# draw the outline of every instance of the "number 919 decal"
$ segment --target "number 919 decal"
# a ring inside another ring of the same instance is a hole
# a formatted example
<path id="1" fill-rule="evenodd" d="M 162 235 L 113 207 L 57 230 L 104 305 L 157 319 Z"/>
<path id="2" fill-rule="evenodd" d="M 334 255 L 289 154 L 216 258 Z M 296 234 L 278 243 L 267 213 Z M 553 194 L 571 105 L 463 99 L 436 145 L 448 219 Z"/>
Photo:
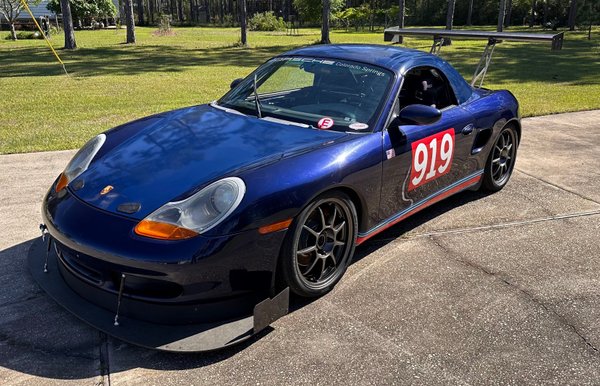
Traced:
<path id="1" fill-rule="evenodd" d="M 450 128 L 442 132 L 427 137 L 412 143 L 412 166 L 408 190 L 411 191 L 424 184 L 442 176 L 450 171 L 452 162 L 455 144 L 455 138 L 454 129 Z"/>

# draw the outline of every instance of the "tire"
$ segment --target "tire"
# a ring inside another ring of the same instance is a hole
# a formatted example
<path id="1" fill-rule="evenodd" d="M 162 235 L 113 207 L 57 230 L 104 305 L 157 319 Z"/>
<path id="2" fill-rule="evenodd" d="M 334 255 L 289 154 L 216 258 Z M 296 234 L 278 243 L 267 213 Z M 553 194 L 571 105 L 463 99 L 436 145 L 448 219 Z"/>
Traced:
<path id="1" fill-rule="evenodd" d="M 345 193 L 333 191 L 322 195 L 311 202 L 294 220 L 285 240 L 281 255 L 280 273 L 283 280 L 294 294 L 304 297 L 317 297 L 329 292 L 342 277 L 351 261 L 354 251 L 357 234 L 357 218 L 355 206 L 349 197 Z"/>
<path id="2" fill-rule="evenodd" d="M 516 160 L 518 144 L 518 136 L 515 128 L 511 125 L 507 125 L 501 130 L 492 147 L 486 163 L 484 175 L 481 189 L 490 192 L 496 192 L 501 190 L 508 182 L 512 174 Z"/>

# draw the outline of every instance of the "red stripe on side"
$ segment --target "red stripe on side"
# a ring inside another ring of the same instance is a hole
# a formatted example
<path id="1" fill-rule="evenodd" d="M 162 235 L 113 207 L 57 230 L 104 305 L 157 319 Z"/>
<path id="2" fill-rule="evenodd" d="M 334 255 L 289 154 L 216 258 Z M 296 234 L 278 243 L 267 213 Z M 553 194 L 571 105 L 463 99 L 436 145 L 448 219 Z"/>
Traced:
<path id="1" fill-rule="evenodd" d="M 356 241 L 356 245 L 359 245 L 370 238 L 385 230 L 410 216 L 430 206 L 451 195 L 463 190 L 472 185 L 476 184 L 480 180 L 482 176 L 480 175 L 470 179 L 459 185 L 439 195 L 434 197 L 420 206 L 408 212 L 397 219 L 365 236 L 361 237 L 357 237 Z"/>

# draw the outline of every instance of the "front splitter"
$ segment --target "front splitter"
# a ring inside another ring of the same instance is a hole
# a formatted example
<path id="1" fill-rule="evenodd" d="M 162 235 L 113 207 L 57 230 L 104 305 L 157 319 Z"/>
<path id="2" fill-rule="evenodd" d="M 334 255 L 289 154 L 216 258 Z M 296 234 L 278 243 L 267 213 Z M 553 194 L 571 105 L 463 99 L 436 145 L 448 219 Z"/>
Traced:
<path id="1" fill-rule="evenodd" d="M 255 305 L 252 315 L 222 322 L 179 325 L 157 324 L 130 318 L 124 315 L 119 316 L 119 326 L 114 325 L 115 314 L 82 298 L 67 285 L 60 273 L 54 248 L 48 248 L 48 243 L 37 238 L 30 249 L 28 255 L 28 263 L 31 274 L 37 283 L 60 305 L 88 324 L 120 340 L 143 347 L 160 350 L 178 352 L 196 352 L 216 350 L 239 343 L 251 337 L 288 312 L 289 306 L 289 287 L 272 298 L 268 298 Z M 43 269 L 47 262 L 47 272 Z"/>

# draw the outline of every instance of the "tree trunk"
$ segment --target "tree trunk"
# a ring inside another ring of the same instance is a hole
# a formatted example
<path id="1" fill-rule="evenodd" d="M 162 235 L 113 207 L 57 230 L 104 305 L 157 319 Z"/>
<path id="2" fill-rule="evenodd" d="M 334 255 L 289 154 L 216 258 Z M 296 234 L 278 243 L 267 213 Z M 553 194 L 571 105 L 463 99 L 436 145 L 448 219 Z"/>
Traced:
<path id="1" fill-rule="evenodd" d="M 569 29 L 570 31 L 574 31 L 575 29 L 577 10 L 577 0 L 571 0 L 569 11 L 568 23 Z"/>
<path id="2" fill-rule="evenodd" d="M 183 9 L 183 5 L 182 0 L 178 0 L 177 2 L 177 6 L 178 20 L 181 22 L 185 21 L 184 20 Z"/>
<path id="3" fill-rule="evenodd" d="M 499 11 L 497 29 L 498 32 L 502 32 L 504 23 L 506 7 L 506 0 L 500 0 L 499 5 Z"/>
<path id="4" fill-rule="evenodd" d="M 246 21 L 246 0 L 238 0 L 240 5 L 240 21 L 241 37 L 240 42 L 242 46 L 247 46 Z"/>
<path id="5" fill-rule="evenodd" d="M 127 37 L 126 42 L 128 44 L 136 44 L 135 27 L 133 12 L 133 0 L 125 0 L 125 6 L 126 32 Z"/>
<path id="6" fill-rule="evenodd" d="M 593 11 L 592 3 L 590 0 L 589 5 L 589 21 L 588 36 L 588 40 L 591 40 L 592 27 L 593 21 L 592 15 Z"/>
<path id="7" fill-rule="evenodd" d="M 12 40 L 15 41 L 17 40 L 17 36 L 14 23 L 10 23 L 10 35 Z"/>
<path id="8" fill-rule="evenodd" d="M 405 26 L 405 0 L 399 0 L 399 5 L 398 22 L 399 28 L 404 28 Z"/>
<path id="9" fill-rule="evenodd" d="M 535 19 L 535 14 L 536 0 L 532 0 L 531 13 L 529 22 L 529 26 L 531 29 L 534 25 Z"/>
<path id="10" fill-rule="evenodd" d="M 543 0 L 543 21 L 542 21 L 544 29 L 546 27 L 548 10 L 548 0 Z"/>
<path id="11" fill-rule="evenodd" d="M 65 41 L 64 46 L 65 49 L 73 49 L 77 48 L 74 32 L 71 10 L 69 0 L 60 0 L 62 17 L 63 21 L 64 37 Z"/>
<path id="12" fill-rule="evenodd" d="M 504 22 L 504 24 L 505 28 L 509 28 L 511 20 L 511 16 L 512 10 L 513 0 L 508 0 L 505 19 Z"/>
<path id="13" fill-rule="evenodd" d="M 322 21 L 321 35 L 321 39 L 320 44 L 331 44 L 330 37 L 330 0 L 323 0 Z"/>
<path id="14" fill-rule="evenodd" d="M 470 0 L 469 2 L 467 20 L 466 25 L 469 26 L 473 25 L 472 24 L 473 3 L 473 0 Z"/>
<path id="15" fill-rule="evenodd" d="M 154 24 L 154 0 L 149 0 L 148 2 L 148 6 L 149 20 L 151 24 Z"/>
<path id="16" fill-rule="evenodd" d="M 404 28 L 405 24 L 405 0 L 399 0 L 398 24 L 399 28 Z M 403 43 L 403 38 L 402 36 L 398 36 L 398 42 L 399 44 Z"/>
<path id="17" fill-rule="evenodd" d="M 143 0 L 137 0 L 138 21 L 138 25 L 144 25 L 144 7 Z"/>
<path id="18" fill-rule="evenodd" d="M 456 2 L 456 0 L 448 0 L 447 16 L 446 21 L 446 29 L 448 30 L 452 30 L 453 24 L 453 20 Z M 451 45 L 451 39 L 447 38 L 448 39 L 444 39 L 444 41 L 443 45 Z"/>

